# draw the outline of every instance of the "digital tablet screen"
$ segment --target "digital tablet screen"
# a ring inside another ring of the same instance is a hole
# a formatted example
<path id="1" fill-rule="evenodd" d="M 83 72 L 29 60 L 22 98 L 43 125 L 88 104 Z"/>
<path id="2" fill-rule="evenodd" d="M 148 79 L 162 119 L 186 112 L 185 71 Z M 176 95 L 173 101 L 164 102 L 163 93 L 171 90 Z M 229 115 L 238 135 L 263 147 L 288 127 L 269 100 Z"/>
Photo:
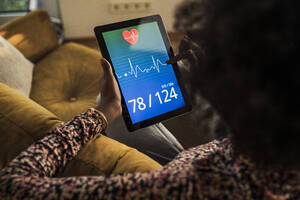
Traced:
<path id="1" fill-rule="evenodd" d="M 180 108 L 186 106 L 186 103 L 184 99 L 173 69 L 172 65 L 166 63 L 169 58 L 168 53 L 157 22 L 155 21 L 104 32 L 102 33 L 114 70 L 133 125 L 134 124 L 154 117 Z"/>

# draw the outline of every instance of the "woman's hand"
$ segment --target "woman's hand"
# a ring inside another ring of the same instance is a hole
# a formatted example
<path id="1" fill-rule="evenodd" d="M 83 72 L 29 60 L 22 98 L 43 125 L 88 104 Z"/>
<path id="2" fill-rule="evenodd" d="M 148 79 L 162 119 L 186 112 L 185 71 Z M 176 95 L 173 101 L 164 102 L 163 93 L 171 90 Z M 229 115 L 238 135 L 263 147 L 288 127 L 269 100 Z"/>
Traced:
<path id="1" fill-rule="evenodd" d="M 100 104 L 96 106 L 96 109 L 102 112 L 105 116 L 107 118 L 108 124 L 116 118 L 122 113 L 121 101 L 121 97 L 118 85 L 113 74 L 111 65 L 110 64 L 106 59 L 102 58 L 101 61 L 103 68 L 104 73 L 103 76 L 101 91 L 101 99 Z"/>
<path id="2" fill-rule="evenodd" d="M 204 53 L 203 49 L 196 43 L 189 38 L 189 37 L 185 35 L 183 39 L 181 41 L 179 47 L 179 54 L 169 59 L 166 63 L 169 64 L 173 64 L 178 62 L 179 61 L 183 60 L 187 60 L 190 62 L 188 63 L 184 63 L 184 65 L 187 71 L 190 71 L 190 65 L 198 65 L 199 63 L 199 59 Z"/>

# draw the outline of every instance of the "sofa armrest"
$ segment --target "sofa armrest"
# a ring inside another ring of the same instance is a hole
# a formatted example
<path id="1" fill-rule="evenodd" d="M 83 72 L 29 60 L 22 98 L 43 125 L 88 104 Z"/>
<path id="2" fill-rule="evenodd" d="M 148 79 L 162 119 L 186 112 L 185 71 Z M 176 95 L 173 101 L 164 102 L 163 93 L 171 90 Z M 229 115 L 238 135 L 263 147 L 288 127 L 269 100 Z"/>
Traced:
<path id="1" fill-rule="evenodd" d="M 0 170 L 8 164 L 11 160 L 33 143 L 40 139 L 60 124 L 63 122 L 49 111 L 32 100 L 24 96 L 20 93 L 0 82 L 0 166 Z M 61 174 L 61 176 L 100 175 L 108 175 L 112 173 L 116 174 L 120 173 L 139 172 L 149 171 L 161 168 L 159 164 L 147 156 L 135 150 L 112 139 L 106 137 L 102 135 L 98 135 L 98 136 L 85 145 L 74 159 L 69 162 Z"/>
<path id="2" fill-rule="evenodd" d="M 27 58 L 31 61 L 35 62 L 52 50 L 58 46 L 58 42 L 54 28 L 46 11 L 41 10 L 37 10 L 31 12 L 24 16 L 18 18 L 1 26 L 0 27 L 0 35 L 6 39 L 18 49 Z"/>
<path id="3" fill-rule="evenodd" d="M 9 162 L 21 152 L 26 149 L 29 145 L 45 136 L 47 133 L 63 122 L 59 119 L 52 113 L 46 109 L 20 93 L 4 84 L 0 83 L 0 152 L 0 170 Z"/>

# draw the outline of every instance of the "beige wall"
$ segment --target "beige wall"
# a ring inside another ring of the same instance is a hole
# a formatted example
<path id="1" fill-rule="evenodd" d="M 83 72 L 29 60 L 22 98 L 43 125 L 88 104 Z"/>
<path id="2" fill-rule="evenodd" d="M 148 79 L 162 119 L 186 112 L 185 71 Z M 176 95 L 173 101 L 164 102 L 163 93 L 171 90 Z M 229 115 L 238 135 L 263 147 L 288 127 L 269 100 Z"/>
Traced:
<path id="1" fill-rule="evenodd" d="M 68 38 L 94 37 L 93 29 L 95 26 L 124 20 L 134 18 L 155 14 L 160 14 L 168 31 L 172 31 L 174 11 L 176 7 L 182 0 L 146 0 L 151 2 L 152 9 L 150 11 L 137 13 L 119 14 L 112 13 L 110 10 L 109 3 L 116 0 L 59 0 L 59 6 L 61 11 L 61 15 L 65 31 L 65 37 Z M 123 2 L 131 2 L 134 0 L 121 0 Z M 135 2 L 138 0 L 133 1 Z"/>
<path id="2" fill-rule="evenodd" d="M 48 14 L 52 17 L 54 17 L 59 18 L 60 16 L 58 5 L 58 0 L 44 0 L 43 3 L 43 8 L 47 10 Z"/>

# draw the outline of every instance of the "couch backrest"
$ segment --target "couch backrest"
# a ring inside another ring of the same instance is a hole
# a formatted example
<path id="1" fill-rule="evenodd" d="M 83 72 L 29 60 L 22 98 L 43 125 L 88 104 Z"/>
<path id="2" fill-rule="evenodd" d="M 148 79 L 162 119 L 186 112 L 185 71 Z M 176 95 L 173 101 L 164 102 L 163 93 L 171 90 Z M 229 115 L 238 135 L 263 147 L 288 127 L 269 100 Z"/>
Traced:
<path id="1" fill-rule="evenodd" d="M 6 39 L 18 49 L 28 59 L 33 62 L 37 62 L 39 59 L 58 46 L 58 42 L 54 28 L 46 11 L 41 10 L 37 10 L 31 12 L 28 14 L 11 21 L 4 25 L 0 26 L 0 35 Z"/>

